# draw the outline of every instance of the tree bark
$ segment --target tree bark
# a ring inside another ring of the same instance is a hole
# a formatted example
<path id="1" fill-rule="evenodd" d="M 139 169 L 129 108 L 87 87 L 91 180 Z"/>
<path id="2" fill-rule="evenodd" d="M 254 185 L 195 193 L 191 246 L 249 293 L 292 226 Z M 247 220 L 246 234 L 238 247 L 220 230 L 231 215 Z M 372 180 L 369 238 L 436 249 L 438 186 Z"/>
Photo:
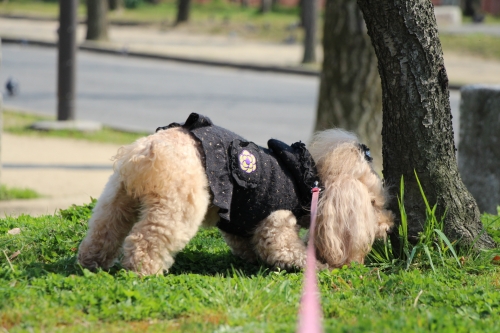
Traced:
<path id="1" fill-rule="evenodd" d="M 75 120 L 76 116 L 75 114 L 76 98 L 75 99 L 77 63 L 76 61 L 77 49 L 77 43 L 76 39 L 78 19 L 77 21 L 78 0 L 64 0 L 59 3 L 60 9 L 59 20 L 58 57 L 57 66 L 58 70 L 57 77 L 57 121 Z"/>
<path id="2" fill-rule="evenodd" d="M 0 140 L 0 184 L 2 183 L 1 180 L 2 169 L 1 156 L 1 149 L 2 145 L 1 145 L 3 129 L 3 97 L 4 96 L 0 95 Z M 2 40 L 0 37 L 0 69 L 1 71 L 2 59 Z"/>
<path id="3" fill-rule="evenodd" d="M 316 62 L 317 25 L 318 9 L 318 0 L 303 0 L 302 4 L 303 18 L 303 26 L 305 34 L 304 41 L 304 54 L 302 63 L 312 63 Z"/>
<path id="4" fill-rule="evenodd" d="M 366 32 L 364 20 L 355 0 L 327 0 L 325 4 L 325 11 L 323 41 L 324 56 L 315 129 L 320 130 L 336 127 L 342 128 L 356 133 L 362 142 L 370 148 L 373 157 L 376 170 L 381 171 L 382 163 L 382 90 L 377 68 L 377 59 L 369 37 Z"/>
<path id="5" fill-rule="evenodd" d="M 107 17 L 108 9 L 109 4 L 107 0 L 87 0 L 87 31 L 86 40 L 108 40 L 108 21 Z"/>
<path id="6" fill-rule="evenodd" d="M 383 98 L 383 173 L 386 184 L 392 185 L 389 190 L 393 198 L 397 198 L 400 179 L 404 175 L 405 187 L 405 207 L 408 215 L 409 235 L 414 239 L 422 229 L 426 216 L 425 206 L 413 171 L 417 173 L 430 205 L 437 203 L 437 217 L 443 216 L 446 211 L 445 224 L 445 232 L 451 240 L 460 240 L 462 245 L 472 245 L 476 248 L 490 248 L 496 245 L 491 237 L 484 232 L 476 202 L 464 185 L 458 172 L 452 126 L 447 74 L 444 65 L 443 55 L 432 4 L 429 0 L 408 1 L 404 0 L 358 0 L 378 59 L 378 66 L 382 84 Z M 397 199 L 390 202 L 390 209 L 398 213 Z"/>
<path id="7" fill-rule="evenodd" d="M 298 1 L 299 13 L 299 26 L 303 28 L 304 26 L 304 4 L 305 0 L 300 0 Z"/>
<path id="8" fill-rule="evenodd" d="M 189 20 L 190 6 L 190 0 L 178 0 L 177 5 L 178 3 L 178 8 L 176 21 L 176 25 L 184 22 L 188 22 Z"/>
<path id="9" fill-rule="evenodd" d="M 123 0 L 108 0 L 108 6 L 109 10 L 114 11 L 114 10 L 118 10 L 122 8 L 123 8 Z"/>
<path id="10" fill-rule="evenodd" d="M 272 7 L 272 0 L 261 0 L 260 13 L 262 13 L 262 14 L 270 12 Z"/>

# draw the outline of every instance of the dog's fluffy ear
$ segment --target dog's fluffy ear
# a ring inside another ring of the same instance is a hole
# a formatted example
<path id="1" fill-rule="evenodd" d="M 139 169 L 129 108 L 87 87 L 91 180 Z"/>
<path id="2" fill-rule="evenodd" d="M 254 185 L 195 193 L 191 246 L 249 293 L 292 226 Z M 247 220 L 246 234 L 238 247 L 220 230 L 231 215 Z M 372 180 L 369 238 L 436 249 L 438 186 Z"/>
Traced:
<path id="1" fill-rule="evenodd" d="M 354 261 L 362 263 L 366 254 L 370 251 L 375 235 L 376 217 L 371 202 L 370 195 L 365 185 L 358 180 L 351 177 L 341 177 L 330 183 L 326 184 L 318 208 L 320 213 L 315 234 L 315 241 L 318 257 L 332 267 L 339 267 Z"/>
<path id="2" fill-rule="evenodd" d="M 309 149 L 316 163 L 317 169 L 324 188 L 321 195 L 318 207 L 318 222 L 315 237 L 318 256 L 332 267 L 338 267 L 353 261 L 363 262 L 365 256 L 370 250 L 378 230 L 378 221 L 377 208 L 373 204 L 374 199 L 385 203 L 381 180 L 373 171 L 371 165 L 367 161 L 355 135 L 341 130 L 334 129 L 316 133 Z"/>

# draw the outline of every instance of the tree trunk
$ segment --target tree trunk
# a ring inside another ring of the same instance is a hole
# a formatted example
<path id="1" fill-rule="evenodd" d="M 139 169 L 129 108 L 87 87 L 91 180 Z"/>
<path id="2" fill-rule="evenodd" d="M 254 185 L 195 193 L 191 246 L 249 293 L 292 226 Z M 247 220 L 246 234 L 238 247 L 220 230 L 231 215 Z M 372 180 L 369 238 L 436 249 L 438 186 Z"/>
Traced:
<path id="1" fill-rule="evenodd" d="M 178 3 L 178 8 L 176 21 L 176 25 L 184 22 L 188 22 L 189 18 L 190 8 L 190 0 L 178 0 L 177 5 Z"/>
<path id="2" fill-rule="evenodd" d="M 383 172 L 386 183 L 392 185 L 389 190 L 394 199 L 390 204 L 390 209 L 398 213 L 397 198 L 400 179 L 404 175 L 405 187 L 405 206 L 408 216 L 409 234 L 412 239 L 421 231 L 426 217 L 424 202 L 415 179 L 414 169 L 417 173 L 430 205 L 437 203 L 437 217 L 443 216 L 446 211 L 445 232 L 451 240 L 461 240 L 461 245 L 473 245 L 477 248 L 490 248 L 496 245 L 490 236 L 484 233 L 477 204 L 464 185 L 458 172 L 452 126 L 447 74 L 444 66 L 443 55 L 432 5 L 430 0 L 388 0 L 380 1 L 358 0 L 378 59 L 378 66 L 382 84 L 383 98 Z"/>
<path id="3" fill-rule="evenodd" d="M 108 21 L 107 17 L 108 9 L 109 4 L 107 0 L 87 0 L 87 31 L 86 40 L 108 40 Z"/>
<path id="4" fill-rule="evenodd" d="M 318 9 L 318 0 L 303 0 L 302 4 L 303 18 L 303 22 L 305 35 L 304 42 L 304 50 L 303 63 L 312 63 L 316 62 L 317 25 Z"/>
<path id="5" fill-rule="evenodd" d="M 304 26 L 304 4 L 305 0 L 300 0 L 298 1 L 299 13 L 299 26 L 303 28 Z"/>
<path id="6" fill-rule="evenodd" d="M 114 10 L 118 10 L 122 8 L 123 8 L 123 0 L 108 0 L 108 6 L 109 10 L 114 11 Z"/>
<path id="7" fill-rule="evenodd" d="M 2 145 L 1 145 L 3 129 L 3 97 L 0 93 L 0 184 L 2 183 L 1 180 L 1 171 L 2 166 L 1 159 L 1 149 Z M 2 59 L 2 40 L 0 37 L 0 69 L 1 71 Z"/>
<path id="8" fill-rule="evenodd" d="M 474 22 L 479 23 L 477 22 L 482 22 L 484 19 L 484 14 L 481 7 L 482 1 L 480 0 L 462 0 L 461 2 L 461 6 L 463 10 L 463 15 L 466 16 L 472 17 L 473 21 Z"/>
<path id="9" fill-rule="evenodd" d="M 381 170 L 382 164 L 382 90 L 377 68 L 377 59 L 369 37 L 366 32 L 365 24 L 355 0 L 327 0 L 325 6 L 325 17 L 323 39 L 323 48 L 324 56 L 315 129 L 320 130 L 335 127 L 342 128 L 356 133 L 362 141 L 371 149 L 376 170 Z"/>
<path id="10" fill-rule="evenodd" d="M 77 43 L 76 39 L 78 19 L 77 20 L 78 0 L 65 0 L 59 2 L 59 24 L 57 72 L 57 121 L 75 120 L 76 117 L 75 112 L 76 101 L 75 94 L 76 88 L 77 56 Z"/>
<path id="11" fill-rule="evenodd" d="M 272 7 L 272 0 L 261 0 L 260 14 L 261 12 L 262 14 L 270 12 Z"/>

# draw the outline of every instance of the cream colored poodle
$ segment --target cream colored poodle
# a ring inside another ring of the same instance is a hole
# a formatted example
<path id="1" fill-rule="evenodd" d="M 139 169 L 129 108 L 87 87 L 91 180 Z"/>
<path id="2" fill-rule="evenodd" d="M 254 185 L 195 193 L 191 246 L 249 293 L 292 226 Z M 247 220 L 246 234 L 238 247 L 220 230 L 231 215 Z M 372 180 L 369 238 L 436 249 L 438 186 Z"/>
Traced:
<path id="1" fill-rule="evenodd" d="M 299 227 L 309 227 L 310 191 L 314 181 L 319 181 L 321 189 L 315 238 L 319 268 L 332 268 L 355 262 L 362 263 L 376 238 L 384 238 L 393 224 L 393 214 L 385 209 L 386 195 L 381 180 L 372 168 L 368 149 L 358 141 L 354 135 L 340 130 L 329 130 L 317 133 L 308 148 L 300 142 L 289 146 L 277 140 L 270 140 L 267 148 L 260 147 L 227 130 L 214 125 L 208 118 L 192 113 L 184 125 L 174 123 L 119 149 L 115 159 L 115 169 L 96 205 L 89 223 L 89 231 L 79 247 L 78 262 L 89 269 L 110 268 L 120 256 L 123 267 L 143 275 L 162 274 L 172 266 L 175 256 L 194 237 L 200 226 L 219 228 L 232 253 L 250 262 L 260 260 L 271 266 L 287 269 L 305 267 L 306 244 L 298 235 Z"/>

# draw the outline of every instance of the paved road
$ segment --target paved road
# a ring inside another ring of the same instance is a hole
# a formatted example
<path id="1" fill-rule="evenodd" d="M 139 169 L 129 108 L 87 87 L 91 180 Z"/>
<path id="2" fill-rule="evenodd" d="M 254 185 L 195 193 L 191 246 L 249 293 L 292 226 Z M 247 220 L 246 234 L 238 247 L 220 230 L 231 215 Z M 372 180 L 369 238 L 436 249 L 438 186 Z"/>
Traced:
<path id="1" fill-rule="evenodd" d="M 249 139 L 263 145 L 271 136 L 290 143 L 301 139 L 306 142 L 312 131 L 319 84 L 318 78 L 271 73 L 265 73 L 182 64 L 171 62 L 140 59 L 80 52 L 78 56 L 77 89 L 77 119 L 91 120 L 126 129 L 152 131 L 157 127 L 175 121 L 183 121 L 191 111 L 209 115 L 215 123 L 231 129 Z M 20 94 L 13 98 L 4 95 L 4 105 L 56 115 L 56 49 L 6 44 L 2 46 L 2 67 L 0 79 L 3 86 L 10 75 L 20 84 Z M 454 119 L 458 121 L 459 92 L 452 92 L 452 109 Z"/>
<path id="2" fill-rule="evenodd" d="M 229 127 L 246 137 L 263 144 L 272 136 L 293 142 L 300 138 L 307 139 L 313 127 L 313 117 L 318 86 L 318 78 L 262 73 L 180 64 L 172 62 L 138 59 L 80 52 L 78 56 L 77 89 L 77 119 L 91 120 L 129 129 L 150 131 L 174 121 L 184 121 L 191 111 L 209 115 L 215 123 Z M 4 97 L 5 105 L 40 111 L 47 114 L 56 114 L 56 49 L 10 45 L 3 45 L 2 85 L 10 75 L 20 83 L 20 95 L 14 98 Z"/>

